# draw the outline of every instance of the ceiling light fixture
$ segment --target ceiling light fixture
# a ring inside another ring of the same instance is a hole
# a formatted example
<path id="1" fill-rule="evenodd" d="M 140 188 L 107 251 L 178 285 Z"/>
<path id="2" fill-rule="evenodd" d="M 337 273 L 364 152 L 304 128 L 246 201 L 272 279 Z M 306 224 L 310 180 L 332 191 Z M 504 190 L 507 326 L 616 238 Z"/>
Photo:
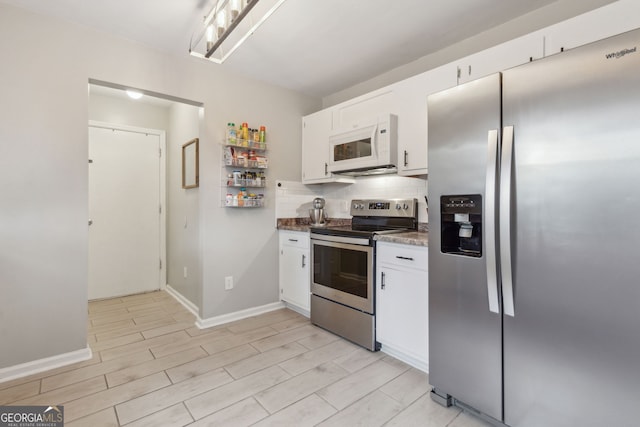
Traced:
<path id="1" fill-rule="evenodd" d="M 139 91 L 130 89 L 128 89 L 125 91 L 129 97 L 135 100 L 140 99 L 143 95 L 143 93 Z"/>
<path id="2" fill-rule="evenodd" d="M 261 26 L 286 0 L 216 0 L 212 9 L 204 19 L 204 26 L 198 37 L 190 44 L 189 53 L 193 56 L 209 60 L 216 63 L 221 64 Z"/>

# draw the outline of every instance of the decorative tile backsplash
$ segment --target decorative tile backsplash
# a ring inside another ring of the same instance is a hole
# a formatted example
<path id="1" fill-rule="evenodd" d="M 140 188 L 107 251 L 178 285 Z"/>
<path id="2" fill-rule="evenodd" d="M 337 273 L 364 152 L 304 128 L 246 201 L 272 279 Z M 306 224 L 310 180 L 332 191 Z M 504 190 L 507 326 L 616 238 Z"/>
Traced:
<path id="1" fill-rule="evenodd" d="M 312 202 L 315 197 L 322 197 L 326 200 L 325 211 L 328 217 L 339 218 L 350 218 L 349 209 L 349 202 L 353 199 L 364 198 L 414 198 L 418 199 L 419 222 L 428 222 L 425 198 L 427 194 L 427 179 L 403 177 L 392 175 L 386 176 L 358 177 L 355 184 L 343 184 L 333 183 L 318 185 L 305 185 L 299 182 L 289 181 L 277 181 L 276 194 L 276 218 L 307 217 L 309 211 L 312 207 Z"/>

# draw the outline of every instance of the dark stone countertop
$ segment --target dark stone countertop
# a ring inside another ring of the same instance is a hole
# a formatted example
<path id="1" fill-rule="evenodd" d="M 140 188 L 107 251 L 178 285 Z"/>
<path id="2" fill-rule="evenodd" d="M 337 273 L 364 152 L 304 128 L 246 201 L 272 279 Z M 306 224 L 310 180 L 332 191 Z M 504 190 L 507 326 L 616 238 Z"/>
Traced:
<path id="1" fill-rule="evenodd" d="M 417 246 L 421 246 L 428 247 L 428 231 L 412 231 L 408 232 L 389 234 L 377 235 L 375 238 L 376 241 L 381 242 L 388 242 L 408 245 Z"/>
<path id="2" fill-rule="evenodd" d="M 418 231 L 414 231 L 375 236 L 376 241 L 428 247 L 428 237 L 427 224 L 420 222 Z M 310 218 L 277 218 L 277 229 L 280 230 L 307 232 L 310 230 Z M 328 218 L 327 223 L 331 225 L 347 225 L 351 222 L 349 218 Z"/>
<path id="3" fill-rule="evenodd" d="M 277 229 L 281 230 L 308 232 L 311 226 L 309 218 L 277 218 Z M 326 221 L 327 225 L 347 225 L 352 221 L 348 218 L 328 218 Z"/>

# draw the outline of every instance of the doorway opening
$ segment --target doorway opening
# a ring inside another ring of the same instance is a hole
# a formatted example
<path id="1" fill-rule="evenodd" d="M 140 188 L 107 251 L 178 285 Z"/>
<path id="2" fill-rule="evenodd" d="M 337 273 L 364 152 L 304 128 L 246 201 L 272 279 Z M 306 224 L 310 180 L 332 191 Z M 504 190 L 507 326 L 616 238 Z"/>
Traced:
<path id="1" fill-rule="evenodd" d="M 181 147 L 186 141 L 199 137 L 200 121 L 203 115 L 202 105 L 193 102 L 146 91 L 141 99 L 130 99 L 123 86 L 99 81 L 89 80 L 89 124 L 88 128 L 89 176 L 89 263 L 88 300 L 111 298 L 162 289 L 169 285 L 192 302 L 197 303 L 201 280 L 199 230 L 199 188 L 183 189 L 181 183 Z"/>

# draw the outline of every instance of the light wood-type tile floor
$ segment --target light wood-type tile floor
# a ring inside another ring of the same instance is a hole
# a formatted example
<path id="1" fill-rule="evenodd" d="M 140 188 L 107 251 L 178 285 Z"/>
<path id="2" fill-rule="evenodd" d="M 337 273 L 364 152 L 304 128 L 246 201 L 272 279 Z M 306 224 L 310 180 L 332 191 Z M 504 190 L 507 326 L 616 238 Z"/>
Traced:
<path id="1" fill-rule="evenodd" d="M 284 309 L 203 330 L 194 326 L 195 317 L 165 292 L 155 292 L 89 303 L 88 341 L 93 351 L 93 358 L 87 361 L 0 384 L 0 405 L 64 405 L 66 427 L 141 426 L 368 426 L 480 427 L 488 425 L 456 408 L 443 408 L 430 400 L 427 375 L 381 352 L 372 353 L 310 324 L 308 319 L 288 309 Z"/>

